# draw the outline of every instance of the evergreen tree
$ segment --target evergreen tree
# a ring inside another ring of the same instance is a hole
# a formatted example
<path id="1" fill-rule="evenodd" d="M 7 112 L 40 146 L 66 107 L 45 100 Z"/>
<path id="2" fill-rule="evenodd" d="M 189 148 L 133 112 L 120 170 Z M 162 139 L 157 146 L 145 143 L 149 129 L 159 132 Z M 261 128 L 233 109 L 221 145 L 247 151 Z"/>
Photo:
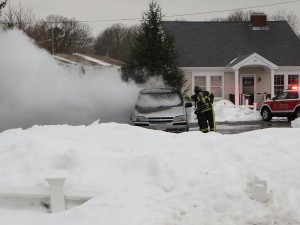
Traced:
<path id="1" fill-rule="evenodd" d="M 163 79 L 169 86 L 181 89 L 184 83 L 184 76 L 182 71 L 177 64 L 177 54 L 173 44 L 174 40 L 170 33 L 163 29 L 162 24 L 162 18 L 163 18 L 159 4 L 152 0 L 149 4 L 149 11 L 144 13 L 141 23 L 141 29 L 136 36 L 133 44 L 130 49 L 129 54 L 125 59 L 125 63 L 122 67 L 122 78 L 126 81 L 132 79 L 139 83 L 144 83 L 149 77 L 156 76 L 162 76 Z"/>

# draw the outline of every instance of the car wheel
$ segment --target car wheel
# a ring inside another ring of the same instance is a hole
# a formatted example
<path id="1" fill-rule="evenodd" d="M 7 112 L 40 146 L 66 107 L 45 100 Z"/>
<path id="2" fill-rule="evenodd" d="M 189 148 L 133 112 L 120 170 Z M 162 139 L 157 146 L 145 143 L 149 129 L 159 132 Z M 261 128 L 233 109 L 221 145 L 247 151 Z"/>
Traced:
<path id="1" fill-rule="evenodd" d="M 272 118 L 270 110 L 267 108 L 263 108 L 261 112 L 261 115 L 264 121 L 270 121 Z"/>
<path id="2" fill-rule="evenodd" d="M 295 118 L 299 118 L 300 116 L 300 108 L 297 108 L 295 112 Z"/>
<path id="3" fill-rule="evenodd" d="M 185 126 L 187 127 L 183 130 L 187 132 L 189 131 L 189 126 Z"/>

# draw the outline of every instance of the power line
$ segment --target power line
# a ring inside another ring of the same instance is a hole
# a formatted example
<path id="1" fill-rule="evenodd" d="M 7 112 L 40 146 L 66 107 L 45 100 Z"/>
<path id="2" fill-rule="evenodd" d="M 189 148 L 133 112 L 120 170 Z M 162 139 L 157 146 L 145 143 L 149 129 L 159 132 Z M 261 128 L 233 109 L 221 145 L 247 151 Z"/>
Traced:
<path id="1" fill-rule="evenodd" d="M 290 1 L 278 3 L 268 4 L 253 6 L 237 8 L 229 9 L 220 10 L 204 12 L 195 13 L 183 14 L 167 16 L 164 17 L 169 17 L 184 16 L 201 15 L 206 14 L 210 14 L 222 12 L 226 12 L 230 11 L 241 10 L 257 8 L 273 6 L 278 5 L 288 4 L 291 3 L 300 2 L 300 0 L 293 0 L 295 1 Z"/>
<path id="2" fill-rule="evenodd" d="M 174 15 L 169 15 L 163 16 L 168 18 L 172 17 L 187 16 L 200 15 L 217 13 L 224 12 L 240 10 L 252 9 L 255 8 L 268 7 L 272 6 L 288 4 L 293 3 L 300 2 L 300 0 L 291 0 L 293 1 L 288 1 L 277 3 L 268 4 L 260 5 L 245 7 L 236 8 L 219 10 L 203 12 L 193 13 L 182 14 Z M 91 20 L 87 20 L 77 21 L 80 22 L 86 23 L 103 22 L 109 22 L 126 21 L 130 21 L 139 20 L 142 18 L 120 18 L 118 19 L 107 19 Z"/>
<path id="3" fill-rule="evenodd" d="M 244 7 L 227 9 L 211 11 L 194 13 L 190 13 L 173 15 L 169 15 L 163 16 L 168 18 L 173 17 L 178 17 L 187 16 L 200 15 L 217 13 L 224 12 L 239 10 L 243 10 L 257 8 L 274 6 L 279 5 L 281 5 L 293 3 L 300 2 L 300 0 L 291 0 L 293 1 L 288 1 L 276 3 L 260 5 Z M 142 18 L 121 18 L 117 19 L 109 19 L 89 20 L 75 20 L 76 22 L 87 23 L 106 22 L 111 22 L 126 21 L 130 21 L 139 20 Z M 60 22 L 48 21 L 43 21 L 43 23 L 58 23 Z M 0 24 L 8 24 L 6 23 L 0 22 Z"/>

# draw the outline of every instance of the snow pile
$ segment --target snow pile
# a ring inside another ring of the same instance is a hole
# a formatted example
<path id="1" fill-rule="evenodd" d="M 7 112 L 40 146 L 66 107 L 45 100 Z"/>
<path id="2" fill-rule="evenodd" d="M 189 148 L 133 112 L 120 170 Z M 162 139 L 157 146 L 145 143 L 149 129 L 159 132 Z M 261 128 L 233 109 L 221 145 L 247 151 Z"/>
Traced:
<path id="1" fill-rule="evenodd" d="M 247 121 L 259 121 L 262 119 L 260 114 L 259 111 L 251 109 L 245 106 L 235 106 L 231 101 L 227 100 L 218 100 L 220 101 L 215 101 L 213 105 L 214 106 L 215 118 L 216 122 L 226 122 Z M 195 116 L 192 108 L 188 110 L 190 116 L 189 117 L 191 121 L 192 122 L 197 122 L 196 114 Z"/>
<path id="2" fill-rule="evenodd" d="M 217 101 L 214 103 L 214 107 L 216 119 L 217 122 L 221 122 L 240 121 L 252 121 L 261 120 L 261 116 L 259 112 L 259 111 L 251 109 L 245 106 L 240 106 L 236 107 L 231 101 L 227 100 L 219 100 L 221 101 Z"/>
<path id="3" fill-rule="evenodd" d="M 299 167 L 298 166 L 300 158 L 299 149 L 294 147 L 300 145 L 297 129 L 279 128 L 259 130 L 235 135 L 224 135 L 217 133 L 204 134 L 198 131 L 178 134 L 169 133 L 113 123 L 99 124 L 97 122 L 89 126 L 35 126 L 27 130 L 15 129 L 0 133 L 0 186 L 47 186 L 44 177 L 50 170 L 65 169 L 70 171 L 65 186 L 77 188 L 94 188 L 102 192 L 100 196 L 89 201 L 84 204 L 61 213 L 47 214 L 47 210 L 37 210 L 25 205 L 21 208 L 17 203 L 8 207 L 4 201 L 0 200 L 0 214 L 2 223 L 6 225 L 64 224 L 81 225 L 89 224 L 124 225 L 182 224 L 186 225 L 203 224 L 219 225 L 230 224 L 297 224 L 300 219 L 300 211 L 299 207 L 300 195 Z M 266 180 L 268 185 L 268 201 L 263 204 L 252 199 L 252 182 L 258 179 Z"/>
<path id="4" fill-rule="evenodd" d="M 300 128 L 300 118 L 298 118 L 292 121 L 291 122 L 291 126 L 294 128 Z"/>

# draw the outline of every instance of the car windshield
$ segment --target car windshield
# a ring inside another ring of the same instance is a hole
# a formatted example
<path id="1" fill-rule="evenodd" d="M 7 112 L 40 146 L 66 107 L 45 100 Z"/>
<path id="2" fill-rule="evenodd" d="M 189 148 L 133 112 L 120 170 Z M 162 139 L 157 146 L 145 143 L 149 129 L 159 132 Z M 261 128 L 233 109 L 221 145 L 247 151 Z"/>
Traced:
<path id="1" fill-rule="evenodd" d="M 178 106 L 182 104 L 182 100 L 178 93 L 142 93 L 144 94 L 140 94 L 137 102 L 137 106 L 141 108 L 150 108 L 169 107 Z"/>

